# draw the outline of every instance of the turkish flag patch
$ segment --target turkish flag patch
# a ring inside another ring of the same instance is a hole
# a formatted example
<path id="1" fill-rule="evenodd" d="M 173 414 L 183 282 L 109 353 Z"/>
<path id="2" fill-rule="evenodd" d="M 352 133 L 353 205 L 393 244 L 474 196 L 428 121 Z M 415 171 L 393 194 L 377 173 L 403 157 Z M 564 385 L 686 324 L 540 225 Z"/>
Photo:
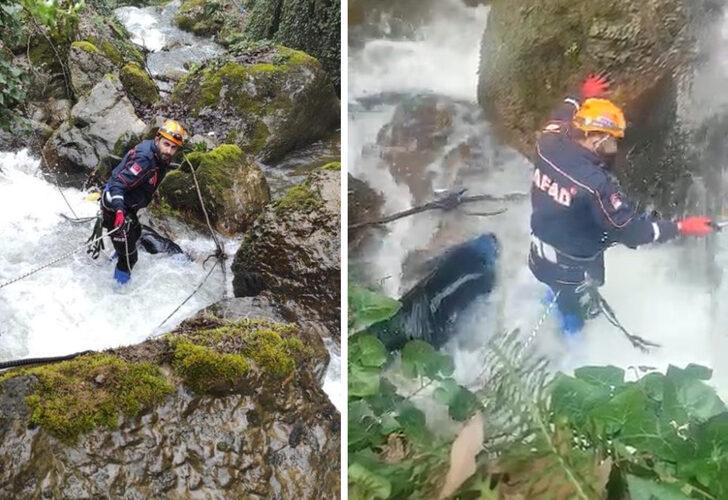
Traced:
<path id="1" fill-rule="evenodd" d="M 621 207 L 623 203 L 621 199 L 620 198 L 619 193 L 614 193 L 610 196 L 610 200 L 611 204 L 615 210 L 617 210 Z"/>
<path id="2" fill-rule="evenodd" d="M 142 170 L 142 168 L 138 163 L 134 163 L 130 168 L 130 170 L 135 176 L 139 174 Z"/>

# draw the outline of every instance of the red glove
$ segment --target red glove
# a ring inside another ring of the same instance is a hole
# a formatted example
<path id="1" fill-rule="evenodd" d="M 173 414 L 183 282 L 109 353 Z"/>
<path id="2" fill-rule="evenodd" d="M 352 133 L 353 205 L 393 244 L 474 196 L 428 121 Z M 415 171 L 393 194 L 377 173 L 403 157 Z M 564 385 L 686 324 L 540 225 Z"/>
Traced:
<path id="1" fill-rule="evenodd" d="M 583 83 L 581 89 L 581 96 L 585 99 L 603 96 L 608 91 L 610 83 L 608 77 L 602 74 L 596 75 L 594 74 L 590 74 Z"/>
<path id="2" fill-rule="evenodd" d="M 117 210 L 116 213 L 114 221 L 114 228 L 117 228 L 123 225 L 125 221 L 125 216 L 123 211 L 121 210 Z"/>
<path id="3" fill-rule="evenodd" d="M 689 217 L 677 222 L 680 234 L 687 236 L 705 236 L 712 233 L 715 229 L 711 219 L 707 217 L 702 216 L 698 217 Z"/>

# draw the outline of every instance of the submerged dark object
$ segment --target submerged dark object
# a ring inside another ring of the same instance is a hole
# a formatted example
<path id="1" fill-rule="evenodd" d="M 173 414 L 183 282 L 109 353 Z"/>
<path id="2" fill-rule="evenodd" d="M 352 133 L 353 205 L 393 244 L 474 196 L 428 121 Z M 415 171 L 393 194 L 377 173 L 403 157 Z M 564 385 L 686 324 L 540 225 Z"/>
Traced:
<path id="1" fill-rule="evenodd" d="M 161 235 L 149 226 L 142 224 L 142 233 L 139 241 L 145 251 L 151 254 L 163 253 L 174 254 L 179 254 L 183 253 L 182 249 L 175 243 L 172 240 Z"/>
<path id="2" fill-rule="evenodd" d="M 458 314 L 469 306 L 474 300 L 491 292 L 495 284 L 495 268 L 499 247 L 496 237 L 492 234 L 485 234 L 449 249 L 443 254 L 433 260 L 431 272 L 400 298 L 402 307 L 395 317 L 370 327 L 389 350 L 400 349 L 408 340 L 420 339 L 428 342 L 437 348 L 441 347 L 451 336 L 453 323 Z"/>

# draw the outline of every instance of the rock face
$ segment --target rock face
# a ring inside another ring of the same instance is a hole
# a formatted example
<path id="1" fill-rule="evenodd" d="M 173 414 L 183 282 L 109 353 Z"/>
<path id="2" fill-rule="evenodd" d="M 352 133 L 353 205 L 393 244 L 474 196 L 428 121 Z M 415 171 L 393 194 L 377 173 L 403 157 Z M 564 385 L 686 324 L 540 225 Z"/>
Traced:
<path id="1" fill-rule="evenodd" d="M 624 171 L 627 188 L 664 201 L 674 194 L 668 192 L 685 172 L 685 140 L 681 135 L 677 106 L 680 90 L 689 80 L 697 48 L 695 41 L 697 34 L 711 27 L 710 18 L 719 12 L 711 1 L 665 0 L 640 0 L 631 2 L 591 0 L 577 2 L 570 0 L 518 0 L 514 2 L 493 2 L 481 46 L 478 95 L 479 102 L 502 128 L 509 142 L 532 158 L 536 131 L 542 126 L 549 112 L 567 92 L 573 92 L 588 72 L 609 71 L 614 79 L 612 100 L 625 107 L 629 125 L 623 150 L 632 152 L 629 159 L 621 158 L 620 163 L 630 165 Z"/>
<path id="2" fill-rule="evenodd" d="M 337 0 L 252 0 L 250 12 L 245 31 L 245 35 L 255 40 L 272 40 L 285 46 L 306 52 L 318 59 L 329 74 L 337 91 L 340 87 L 341 48 L 340 44 L 341 2 Z"/>
<path id="3" fill-rule="evenodd" d="M 237 145 L 223 144 L 207 153 L 193 152 L 186 157 L 195 169 L 203 199 L 212 223 L 217 230 L 229 234 L 246 231 L 270 200 L 270 191 L 265 178 L 260 168 L 249 160 Z M 170 172 L 159 187 L 162 198 L 173 208 L 191 214 L 198 220 L 204 223 L 204 214 L 200 205 L 192 174 L 188 172 L 189 165 L 184 164 L 183 168 Z"/>
<path id="4" fill-rule="evenodd" d="M 114 64 L 91 43 L 84 41 L 72 42 L 68 58 L 72 86 L 76 96 L 80 97 L 88 94 L 94 86 L 102 80 L 105 74 L 112 72 L 115 68 Z"/>
<path id="5" fill-rule="evenodd" d="M 327 331 L 322 333 L 339 337 L 340 330 L 340 172 L 320 169 L 312 174 L 305 183 L 291 188 L 283 198 L 272 205 L 258 218 L 240 246 L 232 266 L 234 276 L 233 285 L 237 297 L 256 296 L 267 289 L 288 310 L 293 312 L 301 323 L 308 325 L 323 325 Z"/>
<path id="6" fill-rule="evenodd" d="M 260 320 L 222 321 L 207 313 L 182 325 L 174 334 L 136 346 L 81 357 L 72 361 L 4 374 L 0 386 L 0 462 L 13 465 L 0 469 L 0 496 L 8 498 L 86 498 L 107 497 L 136 499 L 153 498 L 338 498 L 340 493 L 339 415 L 320 388 L 319 367 L 326 364 L 327 354 L 318 336 L 307 334 L 294 326 Z"/>
<path id="7" fill-rule="evenodd" d="M 71 120 L 60 126 L 53 134 L 44 147 L 44 157 L 43 168 L 52 172 L 66 175 L 81 174 L 88 174 L 100 164 L 105 157 L 114 152 L 118 141 L 128 142 L 129 134 L 141 135 L 145 127 L 144 123 L 136 116 L 133 106 L 127 97 L 120 81 L 114 76 L 109 74 L 91 90 L 89 95 L 79 100 L 71 111 Z"/>
<path id="8" fill-rule="evenodd" d="M 214 36 L 217 42 L 226 46 L 239 39 L 246 23 L 248 11 L 243 7 L 241 3 L 234 0 L 184 0 L 175 18 L 175 22 L 179 28 L 201 36 Z"/>
<path id="9" fill-rule="evenodd" d="M 213 131 L 226 142 L 238 144 L 245 152 L 255 154 L 264 162 L 274 161 L 293 149 L 306 145 L 325 136 L 339 125 L 339 103 L 330 80 L 317 61 L 304 53 L 279 46 L 275 48 L 265 47 L 209 62 L 180 81 L 175 88 L 171 101 L 194 130 Z"/>
<path id="10" fill-rule="evenodd" d="M 371 188 L 363 181 L 356 178 L 349 174 L 348 177 L 348 219 L 349 225 L 355 224 L 367 221 L 375 220 L 382 217 L 382 207 L 384 202 L 384 198 L 383 194 Z M 348 230 L 349 246 L 349 254 L 353 255 L 357 253 L 357 249 L 364 243 L 367 235 L 367 229 Z"/>

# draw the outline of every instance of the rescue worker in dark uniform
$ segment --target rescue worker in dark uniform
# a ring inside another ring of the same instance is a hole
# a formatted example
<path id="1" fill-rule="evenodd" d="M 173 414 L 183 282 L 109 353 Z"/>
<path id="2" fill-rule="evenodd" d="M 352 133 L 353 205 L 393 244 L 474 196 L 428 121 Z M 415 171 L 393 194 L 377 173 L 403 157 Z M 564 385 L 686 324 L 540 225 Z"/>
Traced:
<path id="1" fill-rule="evenodd" d="M 118 259 L 113 278 L 120 284 L 128 282 L 131 276 L 131 271 L 137 261 L 137 243 L 141 235 L 142 228 L 137 217 L 137 211 L 150 203 L 154 193 L 168 172 L 170 162 L 185 140 L 186 132 L 180 124 L 173 120 L 167 120 L 159 130 L 154 140 L 145 140 L 126 153 L 122 160 L 113 170 L 109 180 L 105 186 L 100 201 L 104 227 L 110 232 L 118 228 L 110 237 L 115 248 Z"/>
<path id="2" fill-rule="evenodd" d="M 582 85 L 581 99 L 567 98 L 554 113 L 538 139 L 531 192 L 532 211 L 531 222 L 532 241 L 529 256 L 529 266 L 535 277 L 550 287 L 549 301 L 556 299 L 561 331 L 568 336 L 580 333 L 586 318 L 599 313 L 590 310 L 586 285 L 602 286 L 605 278 L 604 253 L 609 246 L 620 243 L 632 248 L 654 242 L 665 242 L 680 235 L 705 236 L 713 231 L 712 221 L 706 217 L 689 217 L 680 221 L 654 220 L 645 214 L 637 213 L 634 203 L 625 197 L 616 178 L 610 171 L 608 159 L 616 154 L 619 140 L 624 137 L 626 122 L 622 109 L 602 97 L 609 86 L 605 77 L 591 75 Z"/>

